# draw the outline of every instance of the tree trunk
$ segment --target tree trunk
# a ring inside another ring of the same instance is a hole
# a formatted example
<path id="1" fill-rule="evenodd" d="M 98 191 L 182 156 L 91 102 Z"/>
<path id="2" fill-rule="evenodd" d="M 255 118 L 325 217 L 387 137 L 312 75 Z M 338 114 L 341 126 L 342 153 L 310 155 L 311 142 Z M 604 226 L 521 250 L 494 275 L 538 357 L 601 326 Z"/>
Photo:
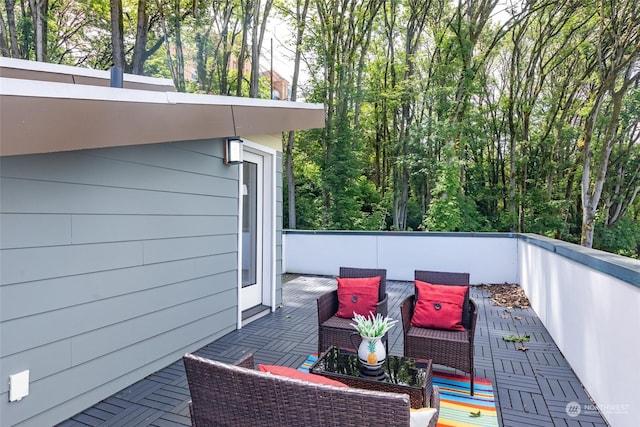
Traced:
<path id="1" fill-rule="evenodd" d="M 112 0 L 110 4 L 111 37 L 113 65 L 120 68 L 125 69 L 125 60 L 123 34 L 123 17 L 122 0 Z"/>
<path id="2" fill-rule="evenodd" d="M 147 19 L 146 8 L 147 3 L 146 0 L 138 0 L 138 10 L 136 32 L 136 39 L 133 56 L 131 71 L 134 74 L 139 75 L 143 75 L 147 39 L 148 17 Z"/>
<path id="3" fill-rule="evenodd" d="M 36 57 L 36 61 L 45 62 L 47 61 L 46 51 L 47 47 L 47 26 L 46 19 L 47 21 L 48 1 L 46 0 L 29 0 L 30 9 L 31 9 L 32 20 L 34 27 L 34 33 Z"/>
<path id="4" fill-rule="evenodd" d="M 231 92 L 228 79 L 229 64 L 231 53 L 231 49 L 233 45 L 234 36 L 229 37 L 230 29 L 230 20 L 232 9 L 229 3 L 225 4 L 223 21 L 221 27 L 221 41 L 222 51 L 221 55 L 222 59 L 218 65 L 219 69 L 219 93 L 223 95 L 229 95 Z"/>
<path id="5" fill-rule="evenodd" d="M 260 0 L 247 0 L 241 2 L 242 4 L 242 34 L 240 52 L 238 58 L 238 64 L 236 88 L 236 96 L 242 96 L 242 89 L 244 77 L 244 65 L 246 61 L 246 55 L 248 39 L 248 34 L 249 28 L 252 22 L 251 18 L 255 8 L 255 2 Z"/>
<path id="6" fill-rule="evenodd" d="M 584 151 L 582 185 L 583 220 L 581 234 L 581 245 L 592 248 L 596 213 L 599 204 L 607 173 L 611 152 L 616 141 L 623 99 L 629 87 L 640 79 L 640 73 L 637 69 L 637 62 L 640 55 L 640 33 L 636 24 L 640 19 L 640 9 L 634 1 L 619 1 L 602 8 L 598 24 L 597 38 L 594 44 L 597 52 L 593 59 L 597 65 L 597 79 L 592 88 L 592 105 L 588 112 L 580 139 Z M 602 119 L 606 125 L 603 133 L 595 134 L 602 142 L 599 159 L 592 164 L 595 169 L 595 176 L 591 176 L 592 158 L 596 153 L 592 145 L 596 125 Z M 607 93 L 611 99 L 611 110 L 600 116 L 600 111 Z"/>
<path id="7" fill-rule="evenodd" d="M 16 31 L 16 15 L 14 9 L 16 4 L 15 0 L 5 0 L 4 4 L 7 9 L 7 25 L 9 28 L 9 43 L 11 47 L 11 55 L 6 55 L 15 58 L 21 58 L 22 56 L 18 42 L 18 37 Z"/>
<path id="8" fill-rule="evenodd" d="M 0 55 L 4 57 L 11 57 L 10 51 L 7 42 L 8 39 L 7 34 L 7 30 L 5 22 L 3 17 L 0 13 Z"/>
<path id="9" fill-rule="evenodd" d="M 249 92 L 249 96 L 253 98 L 259 97 L 259 84 L 260 70 L 259 66 L 260 60 L 260 52 L 261 52 L 264 39 L 264 35 L 268 18 L 273 2 L 273 0 L 265 0 L 264 9 L 261 15 L 261 4 L 260 0 L 256 0 L 256 4 L 253 17 L 252 38 L 251 68 Z M 269 89 L 271 94 L 273 88 Z"/>
<path id="10" fill-rule="evenodd" d="M 160 18 L 161 27 L 163 32 L 163 36 L 165 48 L 167 59 L 167 64 L 173 80 L 174 86 L 178 87 L 178 80 L 179 78 L 176 73 L 176 69 L 174 66 L 171 54 L 171 51 L 169 39 L 169 34 L 167 26 L 166 17 L 165 12 L 160 0 L 156 0 L 156 4 L 159 12 Z"/>
<path id="11" fill-rule="evenodd" d="M 251 31 L 251 61 L 249 85 L 249 97 L 254 98 L 258 98 L 259 94 L 259 76 L 260 58 L 261 44 L 258 39 L 258 36 L 260 24 L 260 18 L 261 0 L 255 0 L 254 6 L 253 19 Z M 266 16 L 262 23 L 262 25 L 266 24 Z M 269 97 L 271 100 L 272 96 Z M 272 89 L 270 88 L 270 93 Z"/>
<path id="12" fill-rule="evenodd" d="M 630 82 L 628 79 L 619 91 L 611 90 L 610 92 L 613 107 L 607 118 L 608 124 L 605 135 L 604 147 L 602 149 L 598 163 L 597 171 L 592 191 L 590 185 L 591 180 L 590 171 L 590 166 L 586 162 L 590 162 L 591 154 L 585 156 L 583 167 L 582 192 L 583 198 L 583 220 L 581 238 L 581 245 L 591 248 L 593 244 L 593 240 L 595 221 L 595 217 L 602 193 L 606 177 L 609 164 L 610 155 L 616 140 L 616 133 L 624 96 L 628 85 Z M 600 108 L 595 108 L 595 117 L 590 117 L 589 121 L 596 118 Z M 593 130 L 593 125 L 589 123 L 587 130 Z"/>
<path id="13" fill-rule="evenodd" d="M 180 92 L 185 92 L 186 88 L 184 74 L 184 62 L 181 32 L 181 28 L 182 22 L 180 10 L 180 0 L 174 0 L 174 9 L 173 14 L 174 22 L 176 58 L 176 75 L 177 77 L 176 90 Z"/>
<path id="14" fill-rule="evenodd" d="M 21 58 L 21 54 L 18 42 L 16 30 L 15 11 L 14 12 L 15 4 L 15 0 L 5 0 L 5 4 L 7 12 L 7 23 L 9 36 L 9 40 L 10 50 L 11 54 L 6 56 L 10 56 L 14 58 Z"/>
<path id="15" fill-rule="evenodd" d="M 297 228 L 296 208 L 295 177 L 293 171 L 293 151 L 295 139 L 295 131 L 289 131 L 285 147 L 285 166 L 288 188 L 288 228 L 293 229 Z M 297 99 L 297 94 L 303 38 L 306 22 L 306 18 L 310 0 L 298 0 L 296 6 L 296 26 L 297 30 L 296 39 L 296 47 L 294 63 L 294 71 L 292 80 L 291 97 L 291 101 L 295 102 Z"/>

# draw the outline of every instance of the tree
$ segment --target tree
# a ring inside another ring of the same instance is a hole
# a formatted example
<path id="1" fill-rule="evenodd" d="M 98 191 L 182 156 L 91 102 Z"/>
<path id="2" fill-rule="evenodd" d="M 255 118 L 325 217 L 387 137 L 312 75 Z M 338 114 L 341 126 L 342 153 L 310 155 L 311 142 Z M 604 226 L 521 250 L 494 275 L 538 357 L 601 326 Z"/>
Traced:
<path id="1" fill-rule="evenodd" d="M 18 44 L 18 39 L 16 27 L 16 20 L 14 11 L 15 7 L 15 0 L 5 0 L 5 4 L 7 17 L 7 24 L 9 35 L 9 47 L 6 51 L 7 55 L 15 58 L 19 58 L 23 57 Z M 2 35 L 3 39 L 3 44 L 6 45 L 7 44 L 6 39 L 7 35 L 5 30 Z M 4 50 L 2 55 L 5 55 Z"/>
<path id="2" fill-rule="evenodd" d="M 385 30 L 388 35 L 389 43 L 388 47 L 391 72 L 391 89 L 399 92 L 400 102 L 394 114 L 394 134 L 397 130 L 394 153 L 397 160 L 393 162 L 393 192 L 394 196 L 393 205 L 393 225 L 396 230 L 407 230 L 407 220 L 409 192 L 410 165 L 408 161 L 410 141 L 415 137 L 414 115 L 416 110 L 417 94 L 413 89 L 417 81 L 416 76 L 416 58 L 429 12 L 432 7 L 431 0 L 409 2 L 406 17 L 402 20 L 406 22 L 404 36 L 403 64 L 399 67 L 395 62 L 395 49 L 394 44 L 397 37 L 396 16 L 399 5 L 396 1 L 391 3 L 385 14 Z"/>
<path id="3" fill-rule="evenodd" d="M 365 47 L 375 19 L 382 2 L 378 0 L 357 1 L 349 0 L 345 2 L 333 0 L 327 2 L 318 0 L 314 3 L 318 14 L 317 41 L 318 56 L 322 64 L 322 74 L 320 91 L 325 98 L 326 114 L 325 127 L 323 132 L 321 168 L 323 175 L 323 226 L 334 228 L 349 228 L 359 215 L 358 203 L 353 193 L 355 187 L 354 183 L 360 171 L 359 159 L 353 155 L 358 152 L 358 130 L 351 127 L 349 116 L 353 113 L 355 85 L 359 69 L 365 62 L 359 58 L 367 53 Z"/>
<path id="4" fill-rule="evenodd" d="M 273 0 L 265 0 L 264 5 L 264 9 L 261 10 L 262 5 L 260 0 L 255 0 L 255 2 L 252 25 L 251 49 L 251 66 L 249 92 L 249 96 L 253 98 L 257 98 L 259 94 L 260 60 L 260 54 L 262 47 L 266 26 L 271 8 L 273 4 Z"/>
<path id="5" fill-rule="evenodd" d="M 47 21 L 48 17 L 48 0 L 29 0 L 29 4 L 32 17 L 32 21 L 34 25 L 34 33 L 36 61 L 47 62 L 47 35 L 48 25 Z"/>
<path id="6" fill-rule="evenodd" d="M 582 207 L 583 211 L 582 222 L 581 245 L 592 248 L 596 213 L 599 205 L 609 166 L 611 153 L 620 135 L 618 126 L 623 100 L 629 89 L 640 77 L 637 61 L 640 55 L 640 5 L 634 1 L 608 2 L 600 1 L 598 5 L 596 36 L 592 46 L 595 51 L 592 59 L 597 63 L 595 81 L 589 89 L 589 98 L 579 143 L 583 158 L 582 185 Z M 606 101 L 611 103 L 606 115 L 601 114 Z M 602 132 L 597 132 L 599 118 L 603 121 L 601 128 Z"/>
<path id="7" fill-rule="evenodd" d="M 156 2 L 160 16 L 161 25 L 163 33 L 168 66 L 175 86 L 178 91 L 183 92 L 186 90 L 184 71 L 184 62 L 182 40 L 181 30 L 182 24 L 182 18 L 180 7 L 180 0 L 171 0 L 169 5 L 171 9 L 170 19 L 172 26 L 171 32 L 174 37 L 174 41 L 173 48 L 170 42 L 170 31 L 164 3 L 161 3 L 161 0 L 156 0 Z M 172 57 L 172 51 L 175 51 L 175 58 Z"/>
<path id="8" fill-rule="evenodd" d="M 295 50 L 294 69 L 291 90 L 291 101 L 297 101 L 298 85 L 304 33 L 310 1 L 308 0 L 297 0 L 295 6 L 295 14 L 294 18 L 295 26 Z M 295 131 L 288 131 L 284 149 L 284 165 L 286 174 L 288 201 L 288 226 L 292 229 L 296 229 L 296 186 L 293 165 L 294 161 L 293 156 L 295 140 Z"/>
<path id="9" fill-rule="evenodd" d="M 125 61 L 123 25 L 123 15 L 122 0 L 112 0 L 110 10 L 111 34 L 112 51 L 113 65 L 124 70 L 125 66 Z"/>
<path id="10" fill-rule="evenodd" d="M 136 35 L 131 68 L 131 73 L 141 75 L 144 70 L 144 63 L 147 56 L 146 47 L 148 36 L 148 28 L 149 24 L 146 10 L 147 6 L 146 0 L 138 0 L 137 15 Z"/>
<path id="11" fill-rule="evenodd" d="M 632 211 L 640 190 L 640 146 L 638 142 L 640 138 L 640 81 L 636 80 L 633 89 L 623 105 L 620 115 L 621 116 L 619 137 L 611 153 L 611 165 L 609 169 L 613 171 L 603 190 L 605 205 L 604 225 L 610 228 Z M 640 213 L 640 208 L 635 210 Z"/>

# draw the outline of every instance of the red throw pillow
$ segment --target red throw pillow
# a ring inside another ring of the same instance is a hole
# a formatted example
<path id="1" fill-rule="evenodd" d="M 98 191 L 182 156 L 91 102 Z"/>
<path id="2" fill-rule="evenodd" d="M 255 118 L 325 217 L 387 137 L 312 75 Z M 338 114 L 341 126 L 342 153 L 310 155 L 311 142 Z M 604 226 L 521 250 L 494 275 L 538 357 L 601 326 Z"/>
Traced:
<path id="1" fill-rule="evenodd" d="M 443 285 L 436 285 L 416 280 L 415 284 L 417 295 L 417 299 L 410 325 L 418 327 L 459 331 L 466 330 L 462 324 L 462 313 L 465 297 L 468 290 L 468 286 Z"/>
<path id="2" fill-rule="evenodd" d="M 310 382 L 348 388 L 349 386 L 341 382 L 330 379 L 319 375 L 303 372 L 294 368 L 276 365 L 268 365 L 258 364 L 258 369 L 263 372 L 268 372 L 272 374 L 290 378 L 304 380 Z"/>
<path id="3" fill-rule="evenodd" d="M 378 302 L 379 289 L 381 276 L 365 278 L 337 278 L 338 286 L 337 290 L 339 306 L 336 316 L 350 319 L 354 317 L 354 312 L 364 316 L 368 316 L 370 312 L 376 315 L 376 305 Z"/>

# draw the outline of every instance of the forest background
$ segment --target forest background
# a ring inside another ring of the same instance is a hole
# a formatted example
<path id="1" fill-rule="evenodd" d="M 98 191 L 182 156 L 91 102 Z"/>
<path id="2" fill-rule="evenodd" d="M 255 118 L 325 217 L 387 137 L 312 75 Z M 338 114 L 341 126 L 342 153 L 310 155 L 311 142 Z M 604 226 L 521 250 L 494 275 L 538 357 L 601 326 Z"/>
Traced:
<path id="1" fill-rule="evenodd" d="M 271 98 L 263 52 L 266 24 L 275 18 L 292 60 L 291 99 L 325 104 L 325 128 L 283 135 L 285 187 L 284 204 L 285 227 L 307 229 L 467 231 L 511 231 L 535 233 L 637 258 L 640 252 L 640 3 L 635 0 L 490 0 L 14 0 L 4 0 L 0 10 L 0 52 L 2 56 L 103 69 L 118 66 L 130 73 L 172 78 L 178 91 Z"/>

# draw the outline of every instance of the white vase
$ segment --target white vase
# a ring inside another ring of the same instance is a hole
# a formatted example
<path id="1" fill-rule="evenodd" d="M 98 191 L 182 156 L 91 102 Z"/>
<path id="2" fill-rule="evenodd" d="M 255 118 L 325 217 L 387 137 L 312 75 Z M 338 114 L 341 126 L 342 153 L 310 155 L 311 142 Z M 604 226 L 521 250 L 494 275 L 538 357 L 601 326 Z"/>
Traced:
<path id="1" fill-rule="evenodd" d="M 367 369 L 372 370 L 376 370 L 380 368 L 386 359 L 386 350 L 382 342 L 381 337 L 369 337 L 361 336 L 362 340 L 358 349 L 358 357 L 363 366 Z"/>

